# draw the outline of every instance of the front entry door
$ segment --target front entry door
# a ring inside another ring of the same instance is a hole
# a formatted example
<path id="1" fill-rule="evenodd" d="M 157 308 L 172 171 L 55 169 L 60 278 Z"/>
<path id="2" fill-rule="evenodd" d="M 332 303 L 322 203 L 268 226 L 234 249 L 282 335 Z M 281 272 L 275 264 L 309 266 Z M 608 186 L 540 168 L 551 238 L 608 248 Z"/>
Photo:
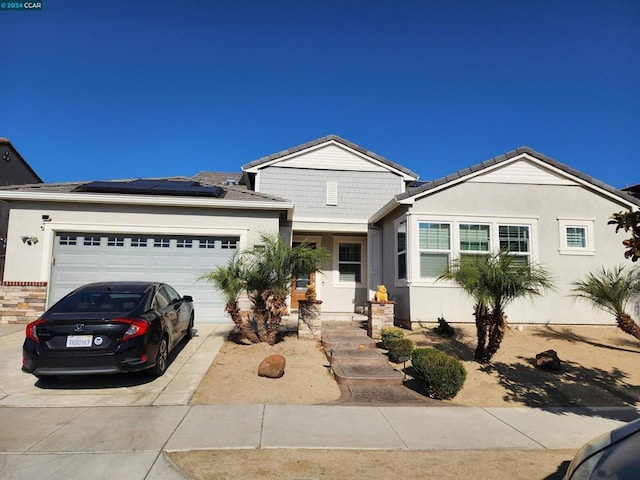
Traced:
<path id="1" fill-rule="evenodd" d="M 315 272 L 307 275 L 296 277 L 298 278 L 293 278 L 292 284 L 291 299 L 291 309 L 296 310 L 298 309 L 298 302 L 301 300 L 305 300 L 305 294 L 307 289 L 309 285 L 314 284 L 315 286 Z"/>
<path id="2" fill-rule="evenodd" d="M 291 297 L 291 310 L 298 310 L 298 302 L 301 300 L 305 300 L 305 294 L 308 286 L 312 284 L 315 285 L 315 272 L 307 275 L 292 278 Z M 311 248 L 316 249 L 316 243 L 307 243 Z M 292 246 L 294 247 L 299 246 L 302 242 L 293 242 Z"/>

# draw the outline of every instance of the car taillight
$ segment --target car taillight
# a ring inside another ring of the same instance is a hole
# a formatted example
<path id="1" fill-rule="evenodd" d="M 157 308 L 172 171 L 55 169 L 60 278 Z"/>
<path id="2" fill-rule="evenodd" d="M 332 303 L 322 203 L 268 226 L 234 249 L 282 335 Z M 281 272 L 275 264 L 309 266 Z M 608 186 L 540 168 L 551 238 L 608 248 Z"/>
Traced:
<path id="1" fill-rule="evenodd" d="M 29 339 L 37 343 L 40 343 L 37 334 L 37 326 L 45 322 L 45 320 L 41 319 L 39 319 L 32 322 L 27 325 L 25 330 L 26 336 Z"/>
<path id="2" fill-rule="evenodd" d="M 116 319 L 113 321 L 129 324 L 129 326 L 122 339 L 123 342 L 132 338 L 146 334 L 148 331 L 148 323 L 144 321 L 139 320 L 125 319 Z"/>

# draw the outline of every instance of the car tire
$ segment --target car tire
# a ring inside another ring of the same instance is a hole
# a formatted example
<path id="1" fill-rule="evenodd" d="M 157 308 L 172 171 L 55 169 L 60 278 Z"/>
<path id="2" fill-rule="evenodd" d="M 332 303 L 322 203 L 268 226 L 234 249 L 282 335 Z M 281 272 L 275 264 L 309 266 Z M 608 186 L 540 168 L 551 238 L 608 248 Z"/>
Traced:
<path id="1" fill-rule="evenodd" d="M 194 331 L 193 333 L 194 325 L 194 316 L 192 313 L 185 336 L 187 340 L 191 340 L 193 337 Z"/>
<path id="2" fill-rule="evenodd" d="M 162 376 L 165 372 L 167 368 L 168 364 L 168 339 L 164 334 L 160 342 L 156 356 L 155 363 L 154 367 L 151 368 L 150 372 L 153 376 L 158 377 Z"/>

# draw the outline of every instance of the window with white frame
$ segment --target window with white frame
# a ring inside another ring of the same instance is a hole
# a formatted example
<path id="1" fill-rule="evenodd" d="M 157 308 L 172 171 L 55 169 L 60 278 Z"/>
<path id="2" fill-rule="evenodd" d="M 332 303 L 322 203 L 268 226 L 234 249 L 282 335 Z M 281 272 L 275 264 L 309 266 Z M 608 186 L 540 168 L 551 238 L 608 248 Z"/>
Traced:
<path id="1" fill-rule="evenodd" d="M 586 248 L 587 242 L 586 227 L 581 226 L 569 226 L 565 228 L 566 234 L 566 240 L 568 248 Z"/>
<path id="2" fill-rule="evenodd" d="M 420 278 L 436 278 L 446 271 L 449 264 L 451 253 L 451 225 L 448 223 L 438 223 L 420 222 L 418 226 L 420 265 Z"/>
<path id="3" fill-rule="evenodd" d="M 405 219 L 396 225 L 396 278 L 399 280 L 407 280 L 407 224 Z"/>
<path id="4" fill-rule="evenodd" d="M 560 246 L 559 244 L 559 253 L 567 255 L 595 255 L 593 237 L 594 220 L 582 219 L 570 219 L 558 218 Z"/>
<path id="5" fill-rule="evenodd" d="M 491 246 L 490 237 L 490 225 L 484 224 L 461 223 L 459 226 L 459 247 L 461 255 L 468 254 L 477 254 L 486 255 L 490 253 Z"/>
<path id="6" fill-rule="evenodd" d="M 498 225 L 498 238 L 500 250 L 506 250 L 515 256 L 518 261 L 529 263 L 531 252 L 530 229 L 529 225 Z"/>
<path id="7" fill-rule="evenodd" d="M 338 262 L 339 282 L 360 283 L 362 280 L 362 243 L 348 242 L 339 242 L 338 251 Z"/>

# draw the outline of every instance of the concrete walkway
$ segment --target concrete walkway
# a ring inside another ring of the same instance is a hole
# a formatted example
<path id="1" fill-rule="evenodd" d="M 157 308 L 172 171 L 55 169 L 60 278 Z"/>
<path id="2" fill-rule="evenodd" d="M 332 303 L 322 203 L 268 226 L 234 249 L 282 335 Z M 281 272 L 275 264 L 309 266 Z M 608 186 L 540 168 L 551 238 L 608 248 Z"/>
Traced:
<path id="1" fill-rule="evenodd" d="M 336 405 L 294 406 L 274 405 L 188 406 L 188 400 L 222 344 L 223 335 L 218 326 L 200 326 L 199 336 L 184 347 L 159 383 L 134 381 L 126 387 L 81 385 L 74 389 L 42 386 L 19 370 L 20 348 L 23 336 L 22 329 L 0 329 L 0 477 L 4 480 L 84 479 L 177 480 L 186 478 L 164 457 L 163 452 L 216 449 L 374 449 L 395 450 L 576 449 L 590 439 L 640 416 L 636 408 L 563 409 L 431 407 L 417 406 L 352 406 Z M 121 395 L 131 403 L 124 405 Z"/>
<path id="2" fill-rule="evenodd" d="M 127 478 L 131 480 L 176 480 L 186 478 L 163 456 L 163 451 L 177 451 L 219 449 L 370 449 L 395 450 L 576 449 L 590 439 L 640 416 L 636 409 L 560 409 L 425 407 L 299 406 L 265 405 L 188 406 L 28 408 L 0 407 L 0 470 L 3 480 L 63 479 L 67 480 Z"/>

